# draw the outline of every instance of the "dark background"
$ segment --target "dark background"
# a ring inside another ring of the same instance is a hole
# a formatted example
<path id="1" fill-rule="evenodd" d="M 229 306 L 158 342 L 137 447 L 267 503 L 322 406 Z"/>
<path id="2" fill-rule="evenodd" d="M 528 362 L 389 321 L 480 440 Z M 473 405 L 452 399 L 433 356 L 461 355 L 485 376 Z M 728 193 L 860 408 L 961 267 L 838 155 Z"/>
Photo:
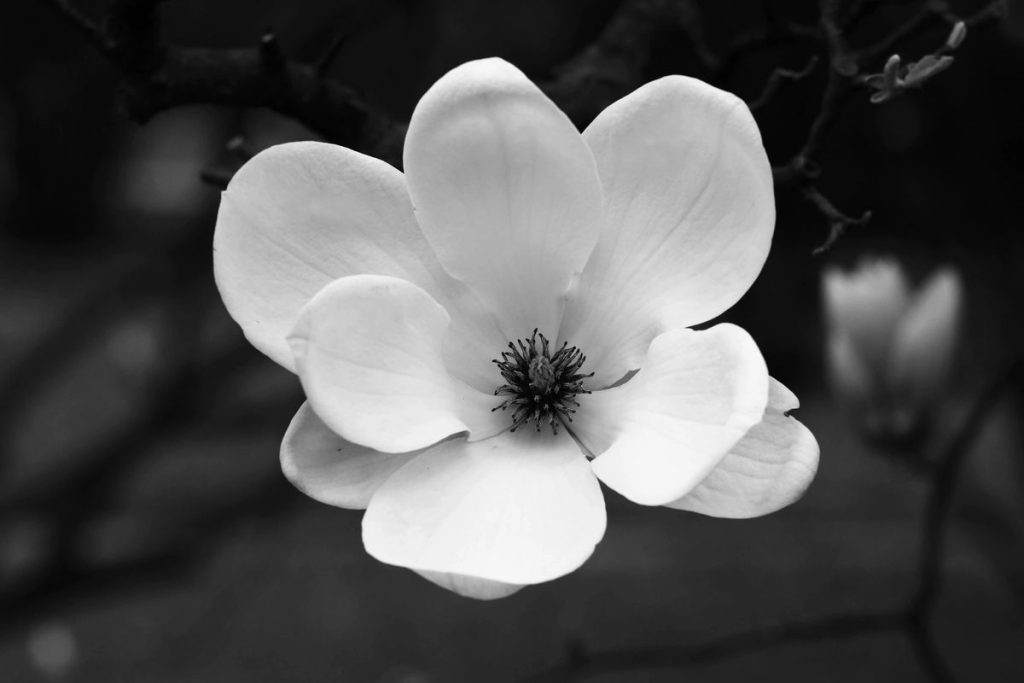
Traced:
<path id="1" fill-rule="evenodd" d="M 964 337 L 945 403 L 953 415 L 1021 352 L 1024 237 L 1024 6 L 1012 2 L 1008 18 L 971 29 L 951 68 L 923 88 L 878 106 L 864 89 L 844 103 L 818 154 L 820 190 L 850 216 L 871 209 L 872 221 L 852 228 L 824 255 L 811 255 L 827 235 L 827 220 L 796 192 L 780 186 L 775 242 L 767 266 L 747 297 L 725 317 L 745 325 L 759 342 L 773 372 L 803 398 L 800 417 L 815 433 L 823 450 L 818 478 L 802 502 L 767 518 L 739 522 L 634 506 L 608 491 L 609 528 L 592 559 L 575 574 L 490 604 L 463 599 L 364 555 L 359 536 L 360 513 L 321 506 L 291 489 L 279 471 L 277 445 L 302 397 L 296 379 L 246 345 L 214 289 L 209 253 L 219 188 L 202 180 L 236 168 L 243 156 L 277 142 L 316 136 L 300 124 L 265 109 L 194 105 L 165 112 L 141 127 L 117 111 L 122 69 L 110 64 L 46 1 L 5 6 L 0 39 L 0 681 L 427 681 L 517 679 L 574 662 L 586 680 L 930 681 L 907 634 L 898 629 L 821 635 L 702 662 L 680 655 L 677 667 L 643 668 L 665 652 L 789 620 L 899 609 L 917 585 L 929 480 L 864 439 L 824 382 L 820 277 L 827 264 L 851 265 L 867 253 L 901 258 L 915 284 L 941 263 L 958 267 L 966 285 Z M 615 0 L 527 1 L 430 0 L 261 2 L 176 0 L 164 4 L 164 37 L 171 44 L 217 47 L 253 46 L 270 27 L 288 58 L 313 62 L 341 31 L 347 38 L 328 72 L 396 120 L 405 120 L 421 93 L 446 70 L 467 59 L 499 54 L 544 83 L 599 35 L 620 6 Z M 956 681 L 1024 681 L 1024 454 L 1017 394 L 995 403 L 959 474 L 941 562 L 941 588 L 930 619 L 935 643 Z M 817 111 L 829 67 L 818 43 L 791 41 L 742 54 L 726 73 L 711 73 L 700 49 L 723 53 L 737 35 L 765 24 L 761 2 L 696 2 L 706 43 L 668 23 L 648 37 L 652 49 L 639 82 L 672 72 L 704 77 L 753 101 L 776 66 L 800 69 L 814 53 L 823 58 L 809 77 L 781 88 L 757 116 L 772 164 L 783 164 L 798 150 Z M 865 46 L 899 25 L 924 2 L 881 2 L 848 40 Z M 910 61 L 940 46 L 949 30 L 937 21 L 899 41 L 894 48 Z M 809 1 L 774 11 L 813 26 L 818 7 Z M 585 654 L 624 650 L 625 670 L 613 671 Z M 585 126 L 588 112 L 574 100 L 562 103 Z M 99 17 L 102 2 L 81 2 L 81 10 Z M 980 3 L 953 3 L 957 13 L 970 14 Z M 879 72 L 885 57 L 863 67 Z"/>

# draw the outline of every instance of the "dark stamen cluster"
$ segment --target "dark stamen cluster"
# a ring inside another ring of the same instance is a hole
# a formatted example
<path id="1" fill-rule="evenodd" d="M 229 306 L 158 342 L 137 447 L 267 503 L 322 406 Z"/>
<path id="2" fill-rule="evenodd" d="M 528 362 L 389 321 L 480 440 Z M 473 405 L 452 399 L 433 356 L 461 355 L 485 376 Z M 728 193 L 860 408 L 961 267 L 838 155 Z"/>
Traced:
<path id="1" fill-rule="evenodd" d="M 546 337 L 535 328 L 529 340 L 519 339 L 508 344 L 510 351 L 503 352 L 501 360 L 494 359 L 506 383 L 495 390 L 495 395 L 510 396 L 491 411 L 513 409 L 511 432 L 532 419 L 536 422 L 538 432 L 545 423 L 551 426 L 553 433 L 557 434 L 559 423 L 571 422 L 576 407 L 580 405 L 574 398 L 579 394 L 592 393 L 583 388 L 583 380 L 594 375 L 578 372 L 587 358 L 575 347 L 569 347 L 567 341 L 552 354 Z"/>

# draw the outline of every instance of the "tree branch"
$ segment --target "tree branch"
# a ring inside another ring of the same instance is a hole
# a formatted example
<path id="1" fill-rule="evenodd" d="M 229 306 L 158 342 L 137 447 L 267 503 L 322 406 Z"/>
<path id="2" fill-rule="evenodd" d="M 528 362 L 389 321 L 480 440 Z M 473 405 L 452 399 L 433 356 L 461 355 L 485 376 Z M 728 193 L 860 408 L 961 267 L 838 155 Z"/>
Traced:
<path id="1" fill-rule="evenodd" d="M 778 67 L 774 69 L 765 84 L 760 94 L 754 99 L 748 102 L 748 106 L 753 113 L 768 105 L 784 82 L 793 83 L 802 80 L 811 74 L 818 62 L 817 56 L 812 56 L 804 68 L 798 70 L 794 70 Z"/>
<path id="2" fill-rule="evenodd" d="M 828 233 L 824 242 L 813 250 L 812 254 L 816 256 L 824 253 L 832 248 L 848 227 L 862 225 L 870 221 L 872 215 L 871 211 L 866 211 L 859 217 L 851 217 L 842 212 L 819 190 L 815 184 L 808 182 L 801 189 L 802 194 L 821 214 L 828 221 Z"/>
<path id="3" fill-rule="evenodd" d="M 922 545 L 916 590 L 907 608 L 885 612 L 844 614 L 817 619 L 778 623 L 716 638 L 698 646 L 635 649 L 590 653 L 579 643 L 572 643 L 565 662 L 530 679 L 534 681 L 561 681 L 590 673 L 607 673 L 673 667 L 688 667 L 790 643 L 853 637 L 869 633 L 903 631 L 911 641 L 914 653 L 925 673 L 936 683 L 951 683 L 954 679 L 935 642 L 929 620 L 939 589 L 944 537 L 952 501 L 952 494 L 959 471 L 988 416 L 1004 393 L 1021 382 L 1024 369 L 1018 360 L 1005 372 L 999 374 L 977 397 L 954 434 L 939 455 L 940 467 L 930 473 L 931 488 L 922 525 Z"/>
<path id="4" fill-rule="evenodd" d="M 843 615 L 768 625 L 720 637 L 695 646 L 636 649 L 590 653 L 579 643 L 571 643 L 566 662 L 526 679 L 534 683 L 564 681 L 594 673 L 607 673 L 696 666 L 770 648 L 783 644 L 852 637 L 865 634 L 901 630 L 906 619 L 900 611 Z"/>
<path id="5" fill-rule="evenodd" d="M 401 141 L 404 136 L 404 126 L 374 110 L 351 89 L 332 79 L 322 77 L 316 67 L 294 63 L 284 58 L 268 59 L 267 48 L 239 49 L 170 48 L 156 77 L 127 84 L 122 94 L 122 105 L 131 118 L 143 122 L 160 112 L 183 105 L 202 103 L 250 107 L 263 106 L 300 121 L 327 139 L 390 159 L 400 158 Z"/>
<path id="6" fill-rule="evenodd" d="M 587 123 L 607 105 L 635 88 L 644 81 L 645 69 L 655 45 L 657 36 L 672 27 L 679 27 L 688 22 L 696 21 L 696 8 L 693 0 L 624 0 L 612 16 L 596 40 L 554 71 L 554 78 L 540 87 L 579 125 Z"/>
<path id="7" fill-rule="evenodd" d="M 75 8 L 68 0 L 44 0 L 54 9 L 65 18 L 75 28 L 103 55 L 109 55 L 111 50 L 111 44 L 104 32 L 88 17 Z"/>
<path id="8" fill-rule="evenodd" d="M 1008 390 L 1021 383 L 1024 372 L 1021 361 L 1017 361 L 993 380 L 979 395 L 972 405 L 953 436 L 935 459 L 937 466 L 932 476 L 932 486 L 928 498 L 919 568 L 921 579 L 912 602 L 912 611 L 923 619 L 928 617 L 941 583 L 942 558 L 945 539 L 945 529 L 952 506 L 952 499 L 959 473 L 970 452 L 970 447 L 983 427 L 997 402 Z"/>
<path id="9" fill-rule="evenodd" d="M 110 0 L 102 28 L 71 6 L 69 0 L 46 0 L 49 4 L 75 25 L 124 75 L 118 91 L 122 110 L 135 122 L 144 123 L 161 111 L 192 104 L 219 104 L 250 107 L 266 107 L 303 123 L 326 139 L 391 160 L 399 159 L 404 126 L 370 107 L 354 90 L 324 75 L 323 64 L 310 66 L 287 59 L 271 33 L 266 34 L 258 47 L 246 49 L 220 49 L 165 46 L 161 40 L 158 9 L 164 0 Z"/>

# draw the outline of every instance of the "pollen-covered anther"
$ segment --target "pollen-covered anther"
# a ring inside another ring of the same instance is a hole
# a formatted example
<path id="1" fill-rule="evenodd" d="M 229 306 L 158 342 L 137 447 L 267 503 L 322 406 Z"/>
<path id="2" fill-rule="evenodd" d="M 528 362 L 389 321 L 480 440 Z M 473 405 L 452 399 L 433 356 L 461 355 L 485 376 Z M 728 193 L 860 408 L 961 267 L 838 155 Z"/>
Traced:
<path id="1" fill-rule="evenodd" d="M 566 341 L 552 353 L 547 338 L 535 328 L 529 339 L 519 339 L 508 344 L 509 351 L 503 352 L 500 360 L 494 359 L 505 383 L 495 390 L 494 394 L 509 397 L 491 411 L 513 409 L 511 431 L 532 420 L 538 432 L 545 423 L 557 434 L 560 422 L 564 427 L 570 421 L 578 406 L 577 395 L 592 393 L 583 387 L 583 381 L 595 374 L 579 372 L 586 358 L 576 347 L 570 347 Z"/>

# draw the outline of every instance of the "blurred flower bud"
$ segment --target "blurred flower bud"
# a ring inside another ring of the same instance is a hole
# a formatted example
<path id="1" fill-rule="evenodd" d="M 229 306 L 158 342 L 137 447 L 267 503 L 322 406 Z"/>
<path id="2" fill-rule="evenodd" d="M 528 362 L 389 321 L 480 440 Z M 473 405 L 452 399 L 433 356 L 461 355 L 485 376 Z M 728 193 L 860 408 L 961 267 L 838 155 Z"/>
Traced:
<path id="1" fill-rule="evenodd" d="M 960 46 L 965 39 L 967 30 L 966 25 L 963 21 L 957 21 L 954 25 L 946 41 L 946 47 L 950 50 L 954 50 Z"/>
<path id="2" fill-rule="evenodd" d="M 882 87 L 887 90 L 894 90 L 897 86 L 898 76 L 901 63 L 901 57 L 897 54 L 893 54 L 887 61 L 883 71 L 883 78 Z"/>
<path id="3" fill-rule="evenodd" d="M 898 54 L 894 54 L 889 57 L 881 74 L 872 74 L 865 77 L 865 83 L 876 91 L 869 100 L 873 103 L 881 103 L 899 94 L 902 83 L 899 77 L 901 65 L 901 59 Z"/>
<path id="4" fill-rule="evenodd" d="M 899 264 L 892 260 L 863 261 L 853 271 L 843 272 L 835 268 L 828 268 L 823 275 L 824 304 L 827 329 L 827 364 L 834 390 L 857 412 L 866 432 L 872 437 L 892 441 L 904 440 L 922 427 L 930 410 L 942 396 L 955 350 L 962 300 L 962 282 L 956 270 L 947 267 L 934 271 L 916 291 L 912 291 Z"/>

